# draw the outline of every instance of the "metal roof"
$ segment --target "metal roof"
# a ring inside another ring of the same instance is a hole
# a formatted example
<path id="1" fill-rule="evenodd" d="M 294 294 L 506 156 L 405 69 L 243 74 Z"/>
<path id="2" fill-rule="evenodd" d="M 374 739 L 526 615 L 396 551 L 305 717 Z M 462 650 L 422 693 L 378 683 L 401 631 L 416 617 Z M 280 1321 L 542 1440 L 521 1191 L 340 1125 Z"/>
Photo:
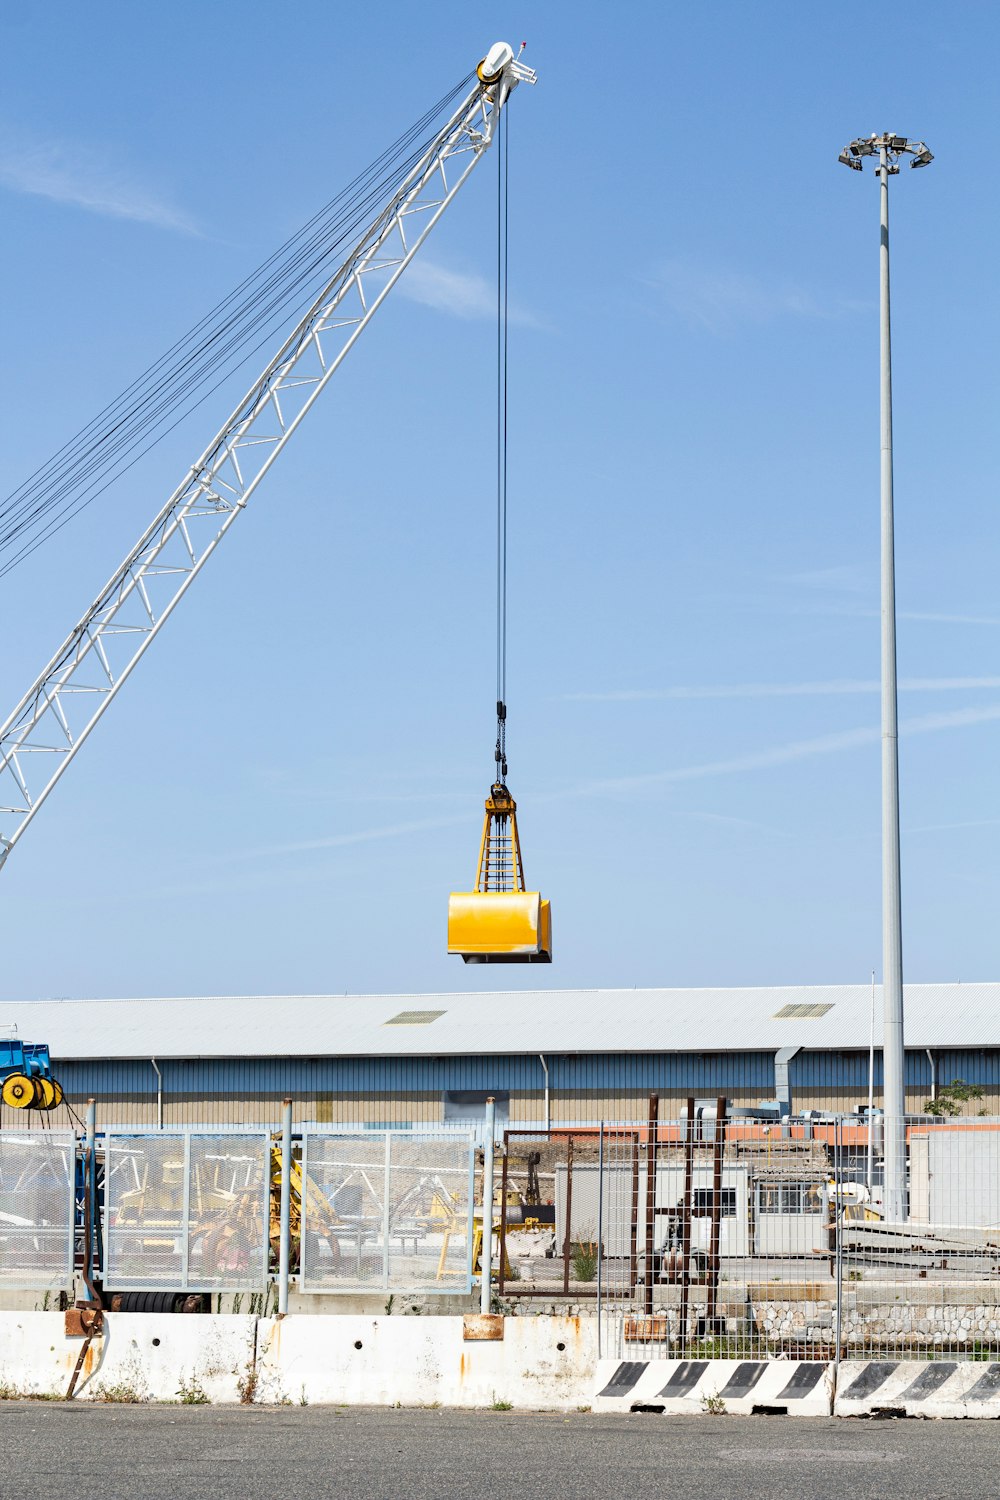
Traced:
<path id="1" fill-rule="evenodd" d="M 264 1057 L 279 1056 L 350 1057 L 600 1053 L 682 1053 L 771 1051 L 790 1046 L 811 1050 L 868 1049 L 871 1020 L 871 987 L 864 984 L 797 987 L 565 990 L 403 995 L 265 996 L 0 1002 L 0 1037 L 13 1027 L 23 1040 L 48 1043 L 54 1057 L 65 1059 Z M 907 1049 L 1000 1047 L 1000 983 L 909 984 L 904 988 Z M 422 1019 L 408 1025 L 400 1015 L 410 1010 Z M 878 1002 L 876 1041 L 880 1041 L 882 1003 Z M 779 1019 L 776 1014 L 790 1005 L 797 1009 Z"/>

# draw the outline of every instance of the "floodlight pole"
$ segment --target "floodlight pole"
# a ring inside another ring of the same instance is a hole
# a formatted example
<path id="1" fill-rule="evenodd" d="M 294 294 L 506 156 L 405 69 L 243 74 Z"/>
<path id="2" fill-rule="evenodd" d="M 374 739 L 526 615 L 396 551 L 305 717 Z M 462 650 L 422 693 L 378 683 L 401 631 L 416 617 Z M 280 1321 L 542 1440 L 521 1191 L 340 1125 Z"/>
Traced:
<path id="1" fill-rule="evenodd" d="M 881 671 L 882 829 L 883 999 L 884 1200 L 883 1211 L 890 1223 L 906 1219 L 905 1098 L 904 1008 L 903 1003 L 897 711 L 896 613 L 895 602 L 892 418 L 889 236 L 888 207 L 889 161 L 885 136 L 879 150 L 880 216 L 880 331 Z"/>
<path id="2" fill-rule="evenodd" d="M 908 1213 L 906 1176 L 904 1020 L 902 958 L 895 589 L 888 184 L 890 175 L 898 174 L 901 156 L 909 153 L 911 166 L 927 166 L 933 158 L 923 142 L 910 141 L 891 133 L 854 140 L 841 154 L 840 161 L 855 170 L 863 170 L 863 159 L 877 153 L 880 194 L 880 360 L 881 660 L 882 838 L 883 1000 L 884 1216 L 891 1222 L 905 1221 Z"/>

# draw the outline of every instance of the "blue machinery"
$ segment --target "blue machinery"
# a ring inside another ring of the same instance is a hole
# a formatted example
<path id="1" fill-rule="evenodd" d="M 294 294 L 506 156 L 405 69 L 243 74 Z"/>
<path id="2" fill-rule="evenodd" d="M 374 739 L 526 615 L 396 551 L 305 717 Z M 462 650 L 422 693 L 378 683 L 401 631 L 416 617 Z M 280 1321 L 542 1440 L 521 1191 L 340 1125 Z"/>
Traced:
<path id="1" fill-rule="evenodd" d="M 52 1110 L 63 1102 L 63 1088 L 52 1076 L 49 1049 L 46 1044 L 30 1044 L 13 1037 L 0 1039 L 0 1097 L 5 1105 L 17 1109 Z"/>

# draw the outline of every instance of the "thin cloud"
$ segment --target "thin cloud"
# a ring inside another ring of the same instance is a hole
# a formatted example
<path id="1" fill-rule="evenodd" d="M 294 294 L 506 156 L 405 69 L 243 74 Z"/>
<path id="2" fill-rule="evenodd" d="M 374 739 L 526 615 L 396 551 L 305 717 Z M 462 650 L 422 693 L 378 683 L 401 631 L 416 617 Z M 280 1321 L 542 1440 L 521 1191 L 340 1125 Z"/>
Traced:
<path id="1" fill-rule="evenodd" d="M 400 837 L 414 833 L 436 830 L 467 823 L 468 817 L 464 815 L 449 818 L 416 820 L 348 833 L 342 833 L 306 840 L 288 842 L 219 856 L 219 862 L 226 863 L 235 860 L 299 854 L 355 846 Z"/>
<path id="2" fill-rule="evenodd" d="M 467 810 L 459 816 L 406 821 L 350 833 L 343 833 L 231 852 L 216 857 L 217 862 L 225 864 L 341 849 L 459 826 L 470 826 L 470 816 Z M 770 834 L 780 834 L 781 830 L 753 820 L 731 815 L 693 809 L 673 809 L 670 815 L 712 824 L 742 828 Z M 555 792 L 543 793 L 533 798 L 533 806 L 562 801 L 575 796 L 575 789 L 565 788 Z"/>
<path id="3" fill-rule="evenodd" d="M 881 616 L 878 607 L 847 603 L 824 603 L 790 604 L 783 600 L 777 600 L 772 596 L 765 599 L 756 599 L 752 601 L 755 607 L 774 613 L 803 616 L 815 616 L 860 619 L 876 619 Z M 897 610 L 897 619 L 901 621 L 996 628 L 1000 626 L 1000 617 L 939 612 Z"/>
<path id="4" fill-rule="evenodd" d="M 645 787 L 772 768 L 819 756 L 828 755 L 878 742 L 881 736 L 880 728 L 871 726 L 793 742 L 743 756 L 696 765 L 592 782 L 579 789 L 576 795 L 594 795 L 635 790 Z M 899 724 L 899 734 L 915 735 L 977 725 L 1000 720 L 1000 704 L 978 709 L 974 708 L 921 716 Z"/>
<path id="5" fill-rule="evenodd" d="M 184 234 L 199 234 L 198 228 L 189 216 L 166 199 L 135 182 L 105 154 L 95 149 L 53 140 L 41 141 L 12 140 L 8 137 L 0 146 L 0 185 L 13 192 L 40 197 L 100 215 L 143 223 Z"/>
<path id="6" fill-rule="evenodd" d="M 497 312 L 496 286 L 479 274 L 456 271 L 431 260 L 419 258 L 413 261 L 398 284 L 401 294 L 422 305 L 467 320 L 495 320 Z M 538 326 L 537 320 L 520 307 L 508 305 L 508 322 L 525 326 Z"/>
<path id="7" fill-rule="evenodd" d="M 680 686 L 658 689 L 611 690 L 604 692 L 582 692 L 563 695 L 566 701 L 595 702 L 624 702 L 778 698 L 782 697 L 833 696 L 878 693 L 881 687 L 878 680 L 854 680 L 846 679 L 788 684 L 749 683 L 745 684 Z M 933 692 L 1000 688 L 1000 676 L 902 679 L 898 685 L 901 692 Z"/>
<path id="8" fill-rule="evenodd" d="M 778 576 L 775 581 L 782 584 L 796 585 L 812 589 L 842 591 L 853 593 L 865 593 L 870 586 L 868 571 L 859 564 L 834 565 L 820 569 L 809 570 Z"/>
<path id="9" fill-rule="evenodd" d="M 995 627 L 1000 626 L 1000 617 L 981 616 L 928 612 L 900 611 L 898 617 L 905 620 L 964 625 L 990 626 Z"/>
<path id="10" fill-rule="evenodd" d="M 661 261 L 645 279 L 646 285 L 655 290 L 674 314 L 716 335 L 728 334 L 747 324 L 763 324 L 782 317 L 818 319 L 838 316 L 849 304 L 843 303 L 821 303 L 804 289 L 791 283 L 768 281 L 732 268 L 706 266 L 685 258 L 677 257 Z"/>
<path id="11" fill-rule="evenodd" d="M 943 831 L 962 830 L 1000 826 L 1000 818 L 987 818 L 907 827 L 903 831 L 908 834 L 922 834 Z"/>

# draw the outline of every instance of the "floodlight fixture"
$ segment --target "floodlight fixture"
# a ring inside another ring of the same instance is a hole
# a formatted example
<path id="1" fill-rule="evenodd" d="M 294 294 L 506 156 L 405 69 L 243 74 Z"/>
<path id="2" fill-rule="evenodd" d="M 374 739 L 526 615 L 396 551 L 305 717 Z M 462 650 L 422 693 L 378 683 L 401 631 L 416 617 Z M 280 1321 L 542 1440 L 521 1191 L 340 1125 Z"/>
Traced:
<path id="1" fill-rule="evenodd" d="M 873 134 L 869 137 L 853 139 L 838 157 L 838 161 L 857 170 L 863 170 L 861 158 L 878 155 L 879 161 L 876 170 L 880 172 L 884 170 L 888 175 L 898 175 L 900 159 L 905 155 L 911 156 L 910 166 L 927 166 L 934 158 L 923 141 L 910 140 L 893 132 L 885 132 L 880 135 Z"/>

